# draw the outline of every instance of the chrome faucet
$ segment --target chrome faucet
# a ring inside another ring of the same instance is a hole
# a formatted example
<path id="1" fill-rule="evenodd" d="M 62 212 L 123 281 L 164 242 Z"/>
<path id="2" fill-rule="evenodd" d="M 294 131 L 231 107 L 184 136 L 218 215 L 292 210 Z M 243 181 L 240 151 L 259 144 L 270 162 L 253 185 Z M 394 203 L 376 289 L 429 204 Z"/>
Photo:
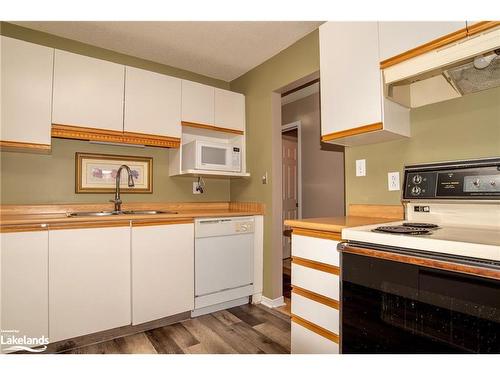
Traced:
<path id="1" fill-rule="evenodd" d="M 110 202 L 113 202 L 115 206 L 114 211 L 117 212 L 121 212 L 121 206 L 122 202 L 120 194 L 120 185 L 121 173 L 122 169 L 126 169 L 127 170 L 128 178 L 128 187 L 134 187 L 135 185 L 133 180 L 133 176 L 130 168 L 126 165 L 121 165 L 118 170 L 115 178 L 116 182 L 115 196 L 113 200 L 110 200 Z"/>

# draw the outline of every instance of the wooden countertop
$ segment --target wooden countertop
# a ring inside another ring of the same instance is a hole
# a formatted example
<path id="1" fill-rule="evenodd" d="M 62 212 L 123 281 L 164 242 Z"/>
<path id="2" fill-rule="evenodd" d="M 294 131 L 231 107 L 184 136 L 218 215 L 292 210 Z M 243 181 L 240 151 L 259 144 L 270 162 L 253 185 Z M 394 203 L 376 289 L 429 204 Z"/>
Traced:
<path id="1" fill-rule="evenodd" d="M 337 217 L 333 217 L 313 218 L 298 220 L 286 220 L 285 224 L 295 229 L 296 228 L 330 232 L 340 233 L 343 228 L 360 226 L 395 221 L 399 219 L 393 218 L 367 217 L 361 216 L 339 216 Z"/>
<path id="2" fill-rule="evenodd" d="M 89 204 L 57 205 L 6 206 L 1 206 L 0 227 L 6 231 L 16 231 L 17 226 L 21 231 L 23 226 L 39 227 L 43 226 L 79 224 L 77 227 L 93 227 L 113 223 L 117 225 L 131 221 L 154 223 L 170 221 L 174 223 L 202 217 L 228 217 L 262 215 L 264 211 L 264 205 L 257 203 L 227 202 L 220 203 L 176 203 L 132 204 L 124 205 L 123 210 L 170 210 L 178 213 L 156 214 L 151 214 L 95 216 L 68 217 L 66 212 L 99 211 L 109 211 L 113 209 L 108 205 Z"/>

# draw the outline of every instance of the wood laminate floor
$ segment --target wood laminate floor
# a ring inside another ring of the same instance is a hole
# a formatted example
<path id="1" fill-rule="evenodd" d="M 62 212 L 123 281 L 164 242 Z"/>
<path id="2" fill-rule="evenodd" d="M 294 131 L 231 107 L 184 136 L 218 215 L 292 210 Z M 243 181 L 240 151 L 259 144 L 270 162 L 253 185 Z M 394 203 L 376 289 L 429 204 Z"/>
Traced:
<path id="1" fill-rule="evenodd" d="M 209 314 L 164 327 L 67 351 L 65 354 L 181 354 L 185 353 L 198 354 L 286 354 L 290 353 L 290 317 L 261 305 L 253 305 L 249 304 Z"/>

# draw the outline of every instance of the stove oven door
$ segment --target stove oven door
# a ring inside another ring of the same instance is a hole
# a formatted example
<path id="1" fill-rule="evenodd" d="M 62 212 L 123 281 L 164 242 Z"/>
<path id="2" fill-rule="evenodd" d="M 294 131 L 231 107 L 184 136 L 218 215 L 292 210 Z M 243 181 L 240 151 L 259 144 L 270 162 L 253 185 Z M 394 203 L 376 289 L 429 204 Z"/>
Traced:
<path id="1" fill-rule="evenodd" d="M 342 252 L 342 314 L 341 349 L 343 353 L 500 353 L 500 281 L 377 258 Z"/>

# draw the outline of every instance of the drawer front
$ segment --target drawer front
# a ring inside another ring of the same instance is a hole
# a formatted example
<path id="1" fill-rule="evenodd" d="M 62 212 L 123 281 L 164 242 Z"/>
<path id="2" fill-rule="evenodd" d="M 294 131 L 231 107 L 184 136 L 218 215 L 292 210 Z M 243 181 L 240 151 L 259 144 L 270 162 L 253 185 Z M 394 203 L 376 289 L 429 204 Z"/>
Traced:
<path id="1" fill-rule="evenodd" d="M 336 343 L 294 322 L 291 322 L 291 354 L 339 354 L 339 345 Z"/>
<path id="2" fill-rule="evenodd" d="M 340 280 L 338 275 L 336 275 L 296 264 L 292 263 L 291 278 L 292 285 L 311 291 L 332 299 L 339 301 Z"/>
<path id="3" fill-rule="evenodd" d="M 292 256 L 295 256 L 332 265 L 339 266 L 339 253 L 336 248 L 339 241 L 292 234 Z"/>
<path id="4" fill-rule="evenodd" d="M 300 295 L 292 292 L 292 298 L 291 311 L 293 315 L 296 315 L 325 329 L 334 333 L 339 334 L 339 311 L 333 308 Z"/>

